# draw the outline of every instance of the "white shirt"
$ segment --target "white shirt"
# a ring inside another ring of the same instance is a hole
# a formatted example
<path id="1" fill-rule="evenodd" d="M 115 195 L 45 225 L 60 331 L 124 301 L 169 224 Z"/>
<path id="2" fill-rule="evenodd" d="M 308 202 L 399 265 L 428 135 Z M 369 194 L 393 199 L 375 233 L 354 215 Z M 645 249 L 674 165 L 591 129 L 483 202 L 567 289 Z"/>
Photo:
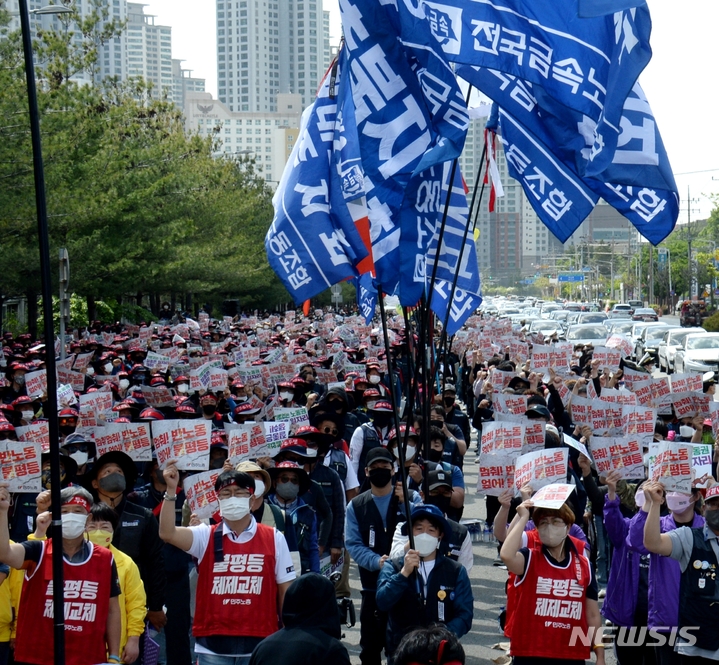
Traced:
<path id="1" fill-rule="evenodd" d="M 350 454 L 351 464 L 356 476 L 358 472 L 361 456 L 364 445 L 364 433 L 361 426 L 356 428 L 351 438 L 350 445 Z M 386 445 L 386 438 L 389 433 L 389 427 L 383 428 L 378 436 L 382 445 Z"/>

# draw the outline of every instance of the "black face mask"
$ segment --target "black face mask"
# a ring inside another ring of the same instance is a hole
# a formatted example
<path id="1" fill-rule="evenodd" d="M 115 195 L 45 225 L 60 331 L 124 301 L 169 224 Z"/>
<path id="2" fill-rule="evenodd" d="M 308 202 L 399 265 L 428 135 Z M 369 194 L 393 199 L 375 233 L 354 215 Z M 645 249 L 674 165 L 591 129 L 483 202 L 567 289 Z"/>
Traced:
<path id="1" fill-rule="evenodd" d="M 450 408 L 454 406 L 455 402 L 455 397 L 445 396 L 443 399 L 444 406 L 447 408 Z"/>
<path id="2" fill-rule="evenodd" d="M 218 458 L 212 459 L 210 462 L 210 469 L 213 470 L 220 469 L 224 466 L 225 458 L 219 457 Z"/>
<path id="3" fill-rule="evenodd" d="M 369 471 L 369 480 L 372 485 L 379 488 L 384 488 L 391 481 L 392 475 L 392 470 L 384 468 L 376 468 Z"/>
<path id="4" fill-rule="evenodd" d="M 75 431 L 75 426 L 71 425 L 64 425 L 59 427 L 59 431 L 63 436 L 67 436 Z"/>
<path id="5" fill-rule="evenodd" d="M 123 492 L 126 488 L 126 483 L 124 475 L 116 472 L 109 474 L 98 480 L 99 488 L 105 492 Z"/>
<path id="6" fill-rule="evenodd" d="M 207 405 L 202 407 L 202 413 L 208 416 L 214 415 L 216 411 L 216 407 L 213 405 Z"/>
<path id="7" fill-rule="evenodd" d="M 434 449 L 430 449 L 428 455 L 429 461 L 436 462 L 440 462 L 443 458 L 443 451 L 439 451 Z"/>
<path id="8" fill-rule="evenodd" d="M 450 507 L 451 497 L 439 495 L 435 496 L 430 496 L 427 498 L 426 503 L 438 507 L 445 515 Z"/>
<path id="9" fill-rule="evenodd" d="M 373 421 L 376 426 L 382 428 L 387 427 L 390 423 L 392 418 L 392 414 L 378 413 L 373 417 Z"/>

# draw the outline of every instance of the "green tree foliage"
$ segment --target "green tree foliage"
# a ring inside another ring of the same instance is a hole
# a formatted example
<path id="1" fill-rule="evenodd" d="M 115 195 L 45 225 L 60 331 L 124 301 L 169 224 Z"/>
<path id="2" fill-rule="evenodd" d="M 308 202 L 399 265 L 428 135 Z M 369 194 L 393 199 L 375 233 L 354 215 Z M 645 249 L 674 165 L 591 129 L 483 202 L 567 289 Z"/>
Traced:
<path id="1" fill-rule="evenodd" d="M 244 305 L 270 307 L 290 299 L 267 264 L 262 241 L 272 218 L 271 193 L 256 172 L 252 161 L 217 158 L 218 136 L 186 135 L 181 115 L 170 101 L 153 99 L 149 86 L 139 79 L 123 83 L 111 80 L 81 86 L 69 78 L 84 70 L 95 80 L 97 49 L 124 27 L 108 20 L 98 5 L 85 21 L 71 14 L 66 31 L 38 33 L 35 50 L 52 257 L 60 247 L 67 247 L 71 263 L 71 291 L 89 301 L 122 302 L 139 294 L 156 294 L 155 302 L 172 294 L 194 293 L 196 300 L 238 297 Z M 0 36 L 0 224 L 0 291 L 4 296 L 25 294 L 33 301 L 40 289 L 32 156 L 29 132 L 26 85 L 19 33 Z M 8 14 L 0 12 L 0 25 L 7 25 Z"/>

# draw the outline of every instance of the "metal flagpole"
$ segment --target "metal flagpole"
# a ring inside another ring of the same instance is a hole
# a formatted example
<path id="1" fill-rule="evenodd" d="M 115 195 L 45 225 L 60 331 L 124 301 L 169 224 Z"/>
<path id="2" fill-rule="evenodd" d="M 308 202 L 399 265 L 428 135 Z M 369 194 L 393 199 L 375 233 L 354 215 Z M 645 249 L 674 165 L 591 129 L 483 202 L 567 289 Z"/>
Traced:
<path id="1" fill-rule="evenodd" d="M 444 358 L 446 355 L 445 348 L 447 340 L 447 327 L 451 311 L 451 307 L 456 289 L 458 278 L 460 268 L 472 217 L 474 212 L 478 186 L 481 176 L 482 169 L 485 159 L 487 150 L 487 146 L 485 142 L 478 170 L 471 202 L 467 219 L 467 224 L 465 229 L 455 272 L 449 296 L 447 309 L 443 323 L 443 327 L 439 347 Z M 482 200 L 485 187 L 485 183 L 482 181 L 479 197 L 476 210 L 478 215 Z M 442 393 L 446 382 L 446 374 L 447 362 L 445 357 L 442 380 Z M 474 223 L 471 225 L 474 232 L 477 217 L 475 216 Z"/>
<path id="2" fill-rule="evenodd" d="M 390 400 L 391 402 L 395 427 L 395 432 L 397 439 L 397 453 L 399 465 L 400 478 L 403 494 L 403 501 L 407 518 L 407 526 L 410 549 L 415 549 L 414 544 L 414 539 L 412 531 L 411 512 L 407 483 L 407 474 L 405 464 L 405 456 L 403 447 L 400 443 L 400 419 L 396 402 L 395 389 L 395 379 L 391 359 L 390 347 L 382 288 L 379 283 L 377 286 L 386 356 L 387 358 Z"/>
<path id="3" fill-rule="evenodd" d="M 57 387 L 55 358 L 51 276 L 48 226 L 39 114 L 32 48 L 32 41 L 27 0 L 19 0 L 19 8 L 27 85 L 33 160 L 40 260 L 47 387 L 47 400 L 43 411 L 48 420 L 50 443 L 51 481 L 53 598 L 54 646 L 54 665 L 64 665 L 65 658 L 63 560 L 60 499 L 60 468 L 59 431 L 57 415 Z"/>

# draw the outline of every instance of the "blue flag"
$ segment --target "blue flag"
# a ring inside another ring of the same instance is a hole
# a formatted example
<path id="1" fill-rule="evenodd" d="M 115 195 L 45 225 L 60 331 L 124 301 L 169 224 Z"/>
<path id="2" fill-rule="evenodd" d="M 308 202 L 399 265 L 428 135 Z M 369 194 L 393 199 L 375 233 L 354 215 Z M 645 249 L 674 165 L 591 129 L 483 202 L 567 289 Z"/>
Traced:
<path id="1" fill-rule="evenodd" d="M 611 14 L 646 4 L 643 0 L 578 0 L 578 17 L 588 18 Z"/>
<path id="2" fill-rule="evenodd" d="M 341 0 L 340 4 L 354 103 L 354 115 L 362 164 L 366 202 L 370 223 L 373 255 L 377 281 L 387 294 L 401 293 L 400 270 L 413 270 L 420 249 L 409 249 L 418 246 L 414 231 L 402 225 L 402 210 L 413 205 L 412 201 L 405 202 L 406 192 L 416 192 L 422 173 L 460 154 L 468 123 L 466 107 L 456 108 L 458 85 L 449 67 L 440 68 L 434 61 L 431 74 L 414 55 L 403 47 L 385 9 L 378 0 Z M 420 295 L 411 303 L 414 293 L 421 294 L 424 276 L 401 298 L 403 304 L 415 304 Z M 442 100 L 437 93 L 437 88 L 442 88 Z M 401 240 L 406 230 L 406 241 Z"/>
<path id="3" fill-rule="evenodd" d="M 615 127 L 621 116 L 623 102 L 652 55 L 649 43 L 651 21 L 647 7 L 643 6 L 605 16 L 579 19 L 577 0 L 452 0 L 429 0 L 419 3 L 414 0 L 395 0 L 402 23 L 402 39 L 408 43 L 420 29 L 418 25 L 428 22 L 432 33 L 441 46 L 448 61 L 463 65 L 485 67 L 511 75 L 543 87 L 558 103 L 580 112 L 598 122 L 604 118 Z M 461 67 L 457 74 L 463 76 Z"/>
<path id="4" fill-rule="evenodd" d="M 354 280 L 357 294 L 357 303 L 361 314 L 365 319 L 366 325 L 369 325 L 374 316 L 377 303 L 378 292 L 373 279 L 370 273 L 364 273 Z"/>
<path id="5" fill-rule="evenodd" d="M 315 296 L 332 285 L 357 274 L 355 265 L 368 254 L 342 196 L 333 184 L 338 181 L 332 157 L 337 108 L 336 99 L 330 96 L 330 88 L 335 82 L 335 75 L 328 75 L 324 80 L 315 103 L 303 113 L 300 133 L 273 199 L 275 217 L 264 241 L 270 265 L 283 282 L 296 304 Z"/>
<path id="6" fill-rule="evenodd" d="M 442 280 L 437 280 L 434 285 L 431 308 L 443 323 L 447 320 L 447 335 L 451 337 L 459 331 L 469 317 L 476 312 L 482 302 L 482 295 L 463 291 L 456 288 L 454 294 L 451 305 L 449 318 L 447 319 L 447 309 L 451 292 L 451 284 Z"/>

